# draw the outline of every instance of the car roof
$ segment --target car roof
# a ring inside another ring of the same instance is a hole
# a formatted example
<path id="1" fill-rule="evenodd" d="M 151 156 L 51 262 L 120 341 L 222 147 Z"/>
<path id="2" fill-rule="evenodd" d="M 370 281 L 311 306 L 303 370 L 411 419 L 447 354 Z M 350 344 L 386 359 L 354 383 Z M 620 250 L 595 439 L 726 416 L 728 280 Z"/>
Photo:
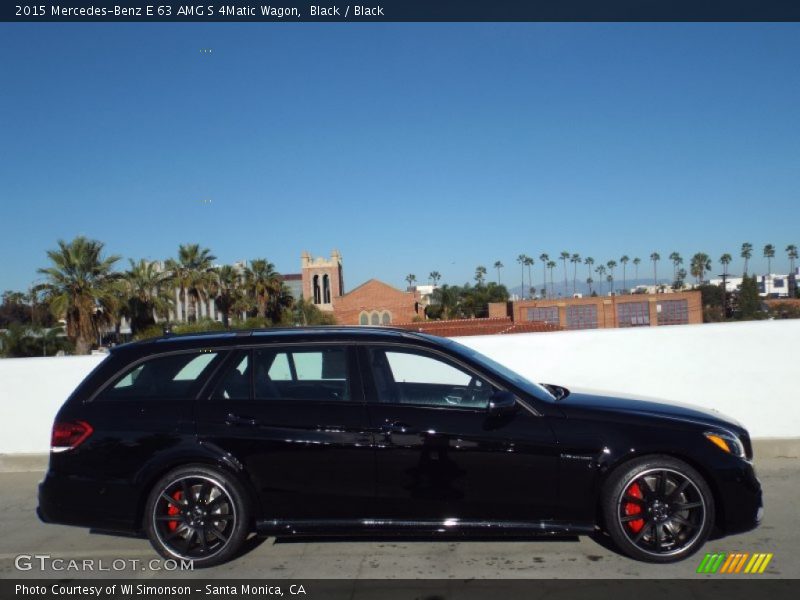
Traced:
<path id="1" fill-rule="evenodd" d="M 129 352 L 145 354 L 158 353 L 174 350 L 200 348 L 212 345 L 216 347 L 278 343 L 286 343 L 330 341 L 398 341 L 402 340 L 423 342 L 440 345 L 444 340 L 435 336 L 399 328 L 380 326 L 305 326 L 303 327 L 281 327 L 262 329 L 225 330 L 180 334 L 169 334 L 155 338 L 132 342 L 111 348 L 112 353 Z"/>

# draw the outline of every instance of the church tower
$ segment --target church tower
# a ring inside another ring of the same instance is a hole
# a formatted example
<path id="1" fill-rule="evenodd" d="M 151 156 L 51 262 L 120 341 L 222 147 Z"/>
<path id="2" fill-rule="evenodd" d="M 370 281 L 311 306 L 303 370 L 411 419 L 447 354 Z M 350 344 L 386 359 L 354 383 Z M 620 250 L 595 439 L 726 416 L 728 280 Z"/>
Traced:
<path id="1" fill-rule="evenodd" d="M 334 250 L 329 260 L 322 257 L 313 258 L 308 252 L 304 251 L 301 255 L 301 261 L 303 297 L 317 306 L 320 310 L 333 311 L 332 299 L 344 295 L 342 263 L 342 257 L 338 250 Z"/>

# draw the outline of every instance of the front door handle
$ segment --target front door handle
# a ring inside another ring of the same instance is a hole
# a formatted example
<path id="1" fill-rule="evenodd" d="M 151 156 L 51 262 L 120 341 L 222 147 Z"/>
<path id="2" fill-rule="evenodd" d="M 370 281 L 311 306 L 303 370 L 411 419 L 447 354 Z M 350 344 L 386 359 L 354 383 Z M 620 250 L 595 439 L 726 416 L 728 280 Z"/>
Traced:
<path id="1" fill-rule="evenodd" d="M 410 434 L 417 433 L 412 430 L 408 424 L 398 421 L 388 421 L 381 427 L 381 431 L 386 434 L 397 433 Z"/>
<path id="2" fill-rule="evenodd" d="M 237 415 L 233 413 L 229 413 L 226 417 L 225 421 L 227 425 L 238 426 L 257 426 L 257 420 L 251 417 Z"/>

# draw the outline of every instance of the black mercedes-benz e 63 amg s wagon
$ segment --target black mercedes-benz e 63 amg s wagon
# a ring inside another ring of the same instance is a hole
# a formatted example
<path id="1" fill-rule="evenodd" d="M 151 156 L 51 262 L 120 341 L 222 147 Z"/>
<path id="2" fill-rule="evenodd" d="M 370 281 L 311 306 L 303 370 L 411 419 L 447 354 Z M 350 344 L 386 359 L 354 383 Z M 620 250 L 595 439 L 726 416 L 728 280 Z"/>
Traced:
<path id="1" fill-rule="evenodd" d="M 738 423 L 699 408 L 575 393 L 558 386 L 537 384 L 455 341 L 390 328 L 334 327 L 236 332 L 167 337 L 119 346 L 82 382 L 59 411 L 53 429 L 49 469 L 39 491 L 39 516 L 46 522 L 83 526 L 104 531 L 146 534 L 157 551 L 167 558 L 194 560 L 196 566 L 214 565 L 234 557 L 248 535 L 403 534 L 524 535 L 604 534 L 626 555 L 649 562 L 674 562 L 693 553 L 711 536 L 753 529 L 762 517 L 762 493 L 753 469 L 750 436 Z"/>

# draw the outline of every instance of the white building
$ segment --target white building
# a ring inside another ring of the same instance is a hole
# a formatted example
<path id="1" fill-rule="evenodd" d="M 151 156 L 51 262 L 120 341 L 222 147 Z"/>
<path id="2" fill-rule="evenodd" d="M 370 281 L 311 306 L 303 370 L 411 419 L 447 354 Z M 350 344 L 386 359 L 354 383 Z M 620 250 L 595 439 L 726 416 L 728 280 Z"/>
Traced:
<path id="1" fill-rule="evenodd" d="M 790 275 L 773 273 L 763 275 L 755 274 L 759 289 L 759 295 L 762 297 L 773 297 L 784 298 L 789 297 L 789 279 Z M 726 292 L 736 292 L 741 286 L 743 281 L 743 277 L 728 277 L 726 280 Z M 722 285 L 722 278 L 711 279 L 709 283 L 713 285 Z M 794 274 L 796 278 L 800 276 L 800 267 L 797 267 Z"/>

